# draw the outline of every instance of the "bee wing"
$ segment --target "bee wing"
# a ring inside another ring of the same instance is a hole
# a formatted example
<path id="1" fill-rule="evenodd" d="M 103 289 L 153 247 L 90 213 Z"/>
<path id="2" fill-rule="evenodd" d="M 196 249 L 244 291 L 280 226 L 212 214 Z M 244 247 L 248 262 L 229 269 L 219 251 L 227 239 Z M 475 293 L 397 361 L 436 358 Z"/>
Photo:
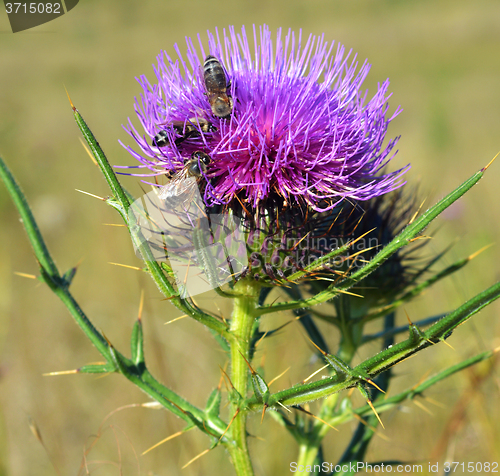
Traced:
<path id="1" fill-rule="evenodd" d="M 197 186 L 197 182 L 195 178 L 187 176 L 186 173 L 181 172 L 177 175 L 168 183 L 159 189 L 158 196 L 161 200 L 168 200 L 174 198 L 184 197 L 184 195 L 187 197 L 191 196 L 193 191 Z"/>

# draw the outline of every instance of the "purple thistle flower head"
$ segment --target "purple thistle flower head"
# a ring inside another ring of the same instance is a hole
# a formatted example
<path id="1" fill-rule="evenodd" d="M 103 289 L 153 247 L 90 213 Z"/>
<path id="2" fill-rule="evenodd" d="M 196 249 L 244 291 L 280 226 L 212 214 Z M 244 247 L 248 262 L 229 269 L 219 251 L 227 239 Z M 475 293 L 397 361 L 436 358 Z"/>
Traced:
<path id="1" fill-rule="evenodd" d="M 359 91 L 371 65 L 365 62 L 359 69 L 355 55 L 352 59 L 342 46 L 329 45 L 323 38 L 311 36 L 306 40 L 290 31 L 284 38 L 279 28 L 274 42 L 267 25 L 253 31 L 253 55 L 244 27 L 239 34 L 232 27 L 220 37 L 217 29 L 214 37 L 209 31 L 207 51 L 198 35 L 198 50 L 188 37 L 186 60 L 176 45 L 178 59 L 174 60 L 165 52 L 160 54 L 155 72 L 158 83 L 152 85 L 143 75 L 138 79 L 144 91 L 136 102 L 136 111 L 146 134 L 139 133 L 130 122 L 126 129 L 139 145 L 140 153 L 127 146 L 131 154 L 151 172 L 142 175 L 157 175 L 179 173 L 185 166 L 185 162 L 198 150 L 211 158 L 199 181 L 206 206 L 221 205 L 240 206 L 245 210 L 263 210 L 269 205 L 283 207 L 299 204 L 317 212 L 331 210 L 343 199 L 366 200 L 386 193 L 403 185 L 402 176 L 410 166 L 385 174 L 382 169 L 394 155 L 393 150 L 398 138 L 383 146 L 388 125 L 401 109 L 388 118 L 388 80 L 381 84 L 372 99 L 366 102 L 366 93 Z M 218 78 L 219 91 L 214 94 L 205 77 L 209 54 L 223 67 Z M 226 116 L 215 115 L 212 106 L 216 97 L 222 98 L 231 113 Z"/>

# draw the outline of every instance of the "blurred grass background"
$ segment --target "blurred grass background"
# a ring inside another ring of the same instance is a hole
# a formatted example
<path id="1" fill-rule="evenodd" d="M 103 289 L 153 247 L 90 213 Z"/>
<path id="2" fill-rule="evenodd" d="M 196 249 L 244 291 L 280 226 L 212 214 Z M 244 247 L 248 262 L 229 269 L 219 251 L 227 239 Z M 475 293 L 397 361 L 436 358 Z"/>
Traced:
<path id="1" fill-rule="evenodd" d="M 278 27 L 313 33 L 344 44 L 373 65 L 365 86 L 372 95 L 378 82 L 391 78 L 392 110 L 399 104 L 405 109 L 389 128 L 389 137 L 403 135 L 393 167 L 413 164 L 407 178 L 431 204 L 489 162 L 500 149 L 500 3 L 496 0 L 353 1 L 319 0 L 154 2 L 81 0 L 76 8 L 58 20 L 12 35 L 6 14 L 0 14 L 0 152 L 22 184 L 61 272 L 81 261 L 72 289 L 85 312 L 118 348 L 125 351 L 143 289 L 146 296 L 144 318 L 149 366 L 158 378 L 199 406 L 218 383 L 224 356 L 214 348 L 211 335 L 186 318 L 166 327 L 162 324 L 180 313 L 162 299 L 147 275 L 109 265 L 108 261 L 139 265 L 125 229 L 102 225 L 119 222 L 119 216 L 103 203 L 74 191 L 79 189 L 107 197 L 106 184 L 82 148 L 63 85 L 90 126 L 113 164 L 131 164 L 135 162 L 116 141 L 131 142 L 121 127 L 133 113 L 133 98 L 141 91 L 134 78 L 144 73 L 153 79 L 152 63 L 162 48 L 172 54 L 175 41 L 184 49 L 184 37 L 223 27 L 268 23 L 273 31 Z M 105 418 L 121 406 L 148 401 L 146 397 L 118 375 L 97 378 L 89 376 L 42 377 L 43 373 L 74 368 L 100 359 L 57 298 L 42 284 L 12 274 L 16 271 L 37 274 L 37 267 L 17 214 L 2 184 L 0 198 L 0 475 L 55 475 L 50 460 L 65 474 L 78 474 L 85 448 L 95 443 L 87 457 L 92 474 L 198 475 L 233 474 L 223 450 L 219 447 L 181 472 L 180 467 L 207 447 L 208 440 L 192 431 L 141 457 L 139 472 L 135 455 L 183 427 L 180 421 L 164 411 L 130 407 Z M 495 369 L 479 387 L 470 371 L 450 378 L 428 393 L 445 406 L 441 409 L 425 402 L 433 416 L 410 403 L 383 416 L 390 441 L 375 438 L 366 459 L 373 461 L 388 459 L 429 461 L 430 456 L 456 461 L 500 461 L 499 371 Z M 440 229 L 427 248 L 435 254 L 454 241 L 443 265 L 470 254 L 488 244 L 496 243 L 460 272 L 406 307 L 412 321 L 453 309 L 500 278 L 500 203 L 499 196 L 500 166 L 497 162 L 479 184 L 439 220 Z M 450 341 L 455 351 L 443 345 L 426 351 L 397 368 L 392 392 L 416 384 L 428 371 L 437 371 L 481 351 L 500 346 L 497 302 L 454 333 Z M 266 440 L 251 440 L 257 474 L 286 474 L 296 457 L 296 443 L 268 416 L 261 427 L 258 416 L 252 421 L 250 432 Z M 292 364 L 292 369 L 273 389 L 301 379 L 310 373 L 308 344 L 296 323 L 263 347 L 270 379 Z M 335 463 L 354 427 L 348 424 L 325 439 L 325 460 Z M 35 420 L 42 434 L 47 452 L 29 431 L 29 417 Z M 126 178 L 125 185 L 136 195 L 141 194 L 137 179 Z M 459 404 L 472 386 L 474 390 L 464 412 L 458 412 Z M 267 317 L 269 326 L 285 322 L 287 316 Z M 197 300 L 210 307 L 214 296 L 207 294 Z M 333 349 L 339 337 L 325 328 Z M 373 343 L 363 354 L 372 354 L 379 348 Z M 471 372 L 488 370 L 485 364 Z"/>

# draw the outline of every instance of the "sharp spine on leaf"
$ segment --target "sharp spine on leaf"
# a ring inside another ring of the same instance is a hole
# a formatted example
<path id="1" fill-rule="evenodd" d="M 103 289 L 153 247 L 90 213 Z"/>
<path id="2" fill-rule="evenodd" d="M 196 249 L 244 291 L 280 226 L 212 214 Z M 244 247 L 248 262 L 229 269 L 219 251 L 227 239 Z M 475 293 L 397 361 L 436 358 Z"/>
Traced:
<path id="1" fill-rule="evenodd" d="M 424 332 L 416 325 L 410 319 L 408 314 L 405 309 L 406 316 L 409 323 L 409 329 L 410 339 L 412 343 L 416 346 L 420 345 L 421 343 L 425 341 L 432 345 L 436 344 L 438 342 L 434 342 L 427 338 Z"/>
<path id="2" fill-rule="evenodd" d="M 358 380 L 356 387 L 365 399 L 377 418 L 383 428 L 385 428 L 380 418 L 373 405 L 368 391 L 361 382 L 365 382 L 377 388 L 380 392 L 385 393 L 370 377 L 364 370 L 357 368 L 352 368 L 341 359 L 334 355 L 328 354 L 311 341 L 312 344 L 322 353 L 326 360 L 334 369 L 338 377 L 344 380 L 349 377 Z"/>

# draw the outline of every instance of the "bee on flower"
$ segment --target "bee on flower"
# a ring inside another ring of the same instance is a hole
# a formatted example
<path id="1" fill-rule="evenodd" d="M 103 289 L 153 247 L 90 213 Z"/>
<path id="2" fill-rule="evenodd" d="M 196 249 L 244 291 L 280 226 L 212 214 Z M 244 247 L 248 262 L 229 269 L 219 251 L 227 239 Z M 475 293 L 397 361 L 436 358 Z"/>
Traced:
<path id="1" fill-rule="evenodd" d="M 207 213 L 231 213 L 241 219 L 248 232 L 249 253 L 271 256 L 276 248 L 286 254 L 285 241 L 299 240 L 314 230 L 317 223 L 338 210 L 341 204 L 368 200 L 385 194 L 403 185 L 403 176 L 409 166 L 388 173 L 385 168 L 394 156 L 397 138 L 386 141 L 387 127 L 401 109 L 388 116 L 389 80 L 383 82 L 371 99 L 366 100 L 366 93 L 361 88 L 370 68 L 367 62 L 359 65 L 357 59 L 341 45 L 330 44 L 322 37 L 304 37 L 291 31 L 284 34 L 279 28 L 274 41 L 268 26 L 254 27 L 250 40 L 244 27 L 238 32 L 232 27 L 214 35 L 208 32 L 208 49 L 199 38 L 197 46 L 189 37 L 185 56 L 176 44 L 177 59 L 164 52 L 157 57 L 156 81 L 153 85 L 144 75 L 138 79 L 144 91 L 136 101 L 136 111 L 144 132 L 139 132 L 130 121 L 126 128 L 140 150 L 127 146 L 129 151 L 147 171 L 143 175 L 178 177 L 188 159 L 196 152 L 210 157 L 210 162 L 201 171 L 197 184 Z M 271 274 L 272 263 L 259 263 L 267 276 Z"/>

